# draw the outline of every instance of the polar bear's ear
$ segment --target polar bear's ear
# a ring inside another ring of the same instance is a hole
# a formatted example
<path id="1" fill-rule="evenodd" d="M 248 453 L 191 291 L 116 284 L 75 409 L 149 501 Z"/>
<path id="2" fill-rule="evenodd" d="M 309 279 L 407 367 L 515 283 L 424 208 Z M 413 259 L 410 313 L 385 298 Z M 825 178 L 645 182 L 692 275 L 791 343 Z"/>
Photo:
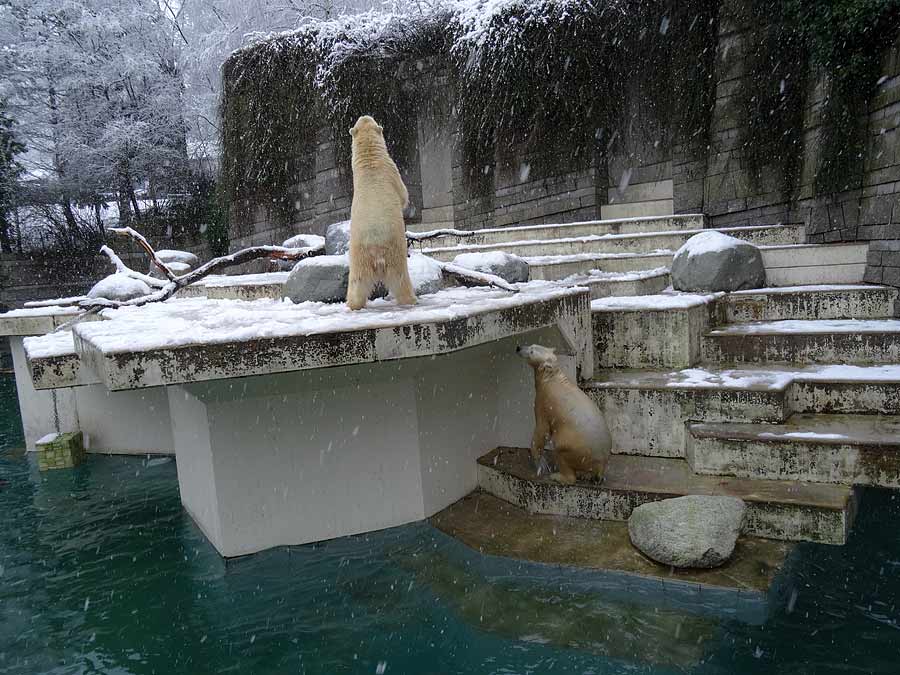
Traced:
<path id="1" fill-rule="evenodd" d="M 351 127 L 349 130 L 350 135 L 354 138 L 357 132 L 357 131 L 356 127 Z"/>

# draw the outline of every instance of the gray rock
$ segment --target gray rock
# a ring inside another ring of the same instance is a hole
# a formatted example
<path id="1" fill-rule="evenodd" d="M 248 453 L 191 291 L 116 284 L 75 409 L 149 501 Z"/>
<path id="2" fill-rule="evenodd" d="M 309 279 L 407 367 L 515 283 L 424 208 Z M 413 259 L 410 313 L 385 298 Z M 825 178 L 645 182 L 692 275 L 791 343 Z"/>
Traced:
<path id="1" fill-rule="evenodd" d="M 122 273 L 114 273 L 97 282 L 86 294 L 91 298 L 104 298 L 108 300 L 125 301 L 151 294 L 151 289 L 148 284 L 141 280 L 132 278 Z"/>
<path id="2" fill-rule="evenodd" d="M 284 295 L 297 303 L 307 301 L 330 302 L 343 302 L 346 298 L 349 276 L 349 258 L 347 254 L 318 256 L 301 260 L 295 264 L 284 286 Z M 413 253 L 408 260 L 408 269 L 416 294 L 421 295 L 437 292 L 442 286 L 443 277 L 440 266 L 436 261 L 421 254 Z M 379 283 L 373 292 L 371 299 L 387 297 L 387 291 Z"/>
<path id="3" fill-rule="evenodd" d="M 502 251 L 489 251 L 485 252 L 462 253 L 453 260 L 454 264 L 467 269 L 498 276 L 510 283 L 528 282 L 530 273 L 528 263 L 521 257 Z"/>
<path id="4" fill-rule="evenodd" d="M 766 283 L 766 275 L 761 254 L 757 246 L 712 230 L 692 236 L 675 254 L 671 270 L 672 287 L 679 291 L 702 292 L 733 291 L 764 287 Z"/>
<path id="5" fill-rule="evenodd" d="M 723 564 L 732 555 L 737 538 L 741 530 L 746 505 L 741 499 L 725 496 L 692 495 L 678 498 L 646 503 L 635 508 L 628 521 L 629 534 L 632 544 L 648 557 L 660 563 L 681 568 L 710 568 Z"/>
<path id="6" fill-rule="evenodd" d="M 350 232 L 350 220 L 330 224 L 326 229 L 325 238 L 325 249 L 326 255 L 340 255 L 349 252 Z"/>
<path id="7" fill-rule="evenodd" d="M 410 276 L 416 295 L 422 295 L 434 293 L 440 290 L 443 285 L 443 275 L 441 267 L 439 263 L 433 259 L 420 253 L 412 252 L 408 259 L 408 269 Z"/>
<path id="8" fill-rule="evenodd" d="M 345 302 L 349 279 L 349 259 L 347 254 L 317 256 L 305 259 L 296 263 L 290 273 L 284 287 L 284 295 L 296 303 L 309 301 L 324 302 Z M 386 291 L 383 287 L 377 286 L 371 298 L 386 296 Z"/>

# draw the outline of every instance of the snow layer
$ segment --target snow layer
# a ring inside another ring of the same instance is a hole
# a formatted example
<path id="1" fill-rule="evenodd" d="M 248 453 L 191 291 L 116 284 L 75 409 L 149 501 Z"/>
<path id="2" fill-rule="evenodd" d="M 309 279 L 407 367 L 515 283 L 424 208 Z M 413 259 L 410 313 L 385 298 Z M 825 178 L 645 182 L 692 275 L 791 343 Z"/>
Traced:
<path id="1" fill-rule="evenodd" d="M 628 385 L 662 386 L 668 388 L 702 388 L 782 390 L 793 382 L 900 382 L 900 365 L 878 365 L 868 366 L 829 364 L 823 365 L 791 367 L 751 367 L 739 369 L 709 369 L 698 367 L 666 372 L 654 372 L 644 375 L 618 377 L 608 382 L 596 382 L 595 386 L 606 387 Z"/>
<path id="2" fill-rule="evenodd" d="M 593 269 L 585 273 L 574 274 L 561 280 L 564 283 L 578 284 L 579 283 L 588 283 L 597 281 L 620 282 L 626 282 L 639 281 L 665 275 L 669 273 L 669 268 L 665 267 L 660 267 L 649 270 L 633 271 L 620 273 L 614 272 L 605 272 L 597 269 Z"/>
<path id="3" fill-rule="evenodd" d="M 591 311 L 644 311 L 685 309 L 704 305 L 721 296 L 721 294 L 710 294 L 672 293 L 670 294 L 663 294 L 636 296 L 615 296 L 594 300 L 591 304 Z"/>
<path id="4" fill-rule="evenodd" d="M 324 248 L 325 244 L 325 238 L 319 235 L 307 234 L 297 234 L 284 241 L 281 245 L 285 248 L 303 249 Z"/>
<path id="5" fill-rule="evenodd" d="M 151 288 L 144 282 L 122 273 L 117 272 L 104 278 L 95 284 L 88 292 L 88 298 L 103 298 L 111 300 L 126 300 L 151 294 Z M 169 266 L 175 271 L 174 266 L 182 263 L 173 263 Z"/>
<path id="6" fill-rule="evenodd" d="M 798 431 L 794 432 L 760 432 L 757 436 L 762 439 L 791 439 L 814 440 L 849 440 L 847 436 L 841 434 L 807 431 Z"/>
<path id="7" fill-rule="evenodd" d="M 622 258 L 632 258 L 636 259 L 649 257 L 666 256 L 672 256 L 674 251 L 667 249 L 657 249 L 649 252 L 639 253 L 586 253 L 553 255 L 533 256 L 522 256 L 530 266 L 563 264 L 579 262 L 596 261 L 598 262 L 609 259 Z"/>
<path id="8" fill-rule="evenodd" d="M 900 332 L 900 320 L 894 319 L 872 319 L 860 320 L 850 319 L 848 320 L 796 320 L 764 321 L 731 325 L 710 331 L 710 335 L 770 334 L 781 333 L 860 333 L 883 332 Z"/>
<path id="9" fill-rule="evenodd" d="M 156 251 L 157 257 L 162 261 L 167 264 L 175 262 L 185 264 L 189 266 L 194 266 L 199 262 L 199 258 L 195 254 L 185 251 L 164 249 L 162 250 Z"/>
<path id="10" fill-rule="evenodd" d="M 0 320 L 7 318 L 36 317 L 60 315 L 73 315 L 81 312 L 80 308 L 76 306 L 66 306 L 50 305 L 52 306 L 33 307 L 11 310 L 4 313 L 0 313 Z"/>
<path id="11" fill-rule="evenodd" d="M 408 270 L 414 289 L 421 289 L 431 287 L 439 287 L 441 283 L 443 276 L 441 265 L 433 259 L 419 253 L 412 252 L 407 259 Z"/>
<path id="12" fill-rule="evenodd" d="M 453 259 L 453 264 L 470 269 L 488 273 L 492 273 L 493 268 L 505 265 L 511 259 L 521 259 L 520 257 L 504 251 L 498 250 L 489 251 L 466 253 L 458 255 Z"/>
<path id="13" fill-rule="evenodd" d="M 768 294 L 791 293 L 820 292 L 830 292 L 885 289 L 890 287 L 867 284 L 824 284 L 822 285 L 789 286 L 777 287 L 769 287 L 737 291 L 732 292 L 730 295 L 751 295 Z"/>
<path id="14" fill-rule="evenodd" d="M 267 273 L 249 274 L 228 276 L 226 275 L 218 275 L 214 277 L 209 277 L 203 280 L 206 287 L 222 287 L 245 286 L 276 284 L 284 284 L 289 276 L 290 272 L 269 272 Z"/>
<path id="15" fill-rule="evenodd" d="M 26 337 L 23 341 L 23 345 L 28 359 L 47 358 L 65 356 L 74 354 L 75 352 L 72 331 L 63 331 L 55 332 L 40 336 Z"/>
<path id="16" fill-rule="evenodd" d="M 707 253 L 727 250 L 748 243 L 727 235 L 715 230 L 706 230 L 694 235 L 683 244 L 674 255 L 678 256 L 686 253 L 689 258 Z"/>
<path id="17" fill-rule="evenodd" d="M 534 282 L 521 285 L 517 294 L 491 288 L 451 288 L 420 297 L 419 304 L 413 307 L 402 307 L 388 300 L 372 300 L 364 310 L 350 311 L 344 303 L 292 302 L 266 299 L 253 301 L 183 298 L 139 307 L 127 307 L 103 312 L 104 321 L 78 324 L 74 328 L 76 333 L 105 354 L 161 349 L 189 345 L 213 344 L 269 338 L 342 332 L 444 321 L 584 293 L 586 288 L 568 287 L 552 282 Z"/>
<path id="18" fill-rule="evenodd" d="M 60 434 L 57 432 L 51 432 L 42 437 L 36 441 L 35 440 L 35 445 L 40 445 L 47 444 L 51 443 L 57 439 Z"/>

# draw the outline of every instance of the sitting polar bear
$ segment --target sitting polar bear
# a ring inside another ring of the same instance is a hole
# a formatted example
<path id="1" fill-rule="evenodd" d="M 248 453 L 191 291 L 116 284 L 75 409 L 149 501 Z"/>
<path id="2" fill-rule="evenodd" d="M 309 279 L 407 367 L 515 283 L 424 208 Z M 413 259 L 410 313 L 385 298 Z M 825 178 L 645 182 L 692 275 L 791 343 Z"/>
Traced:
<path id="1" fill-rule="evenodd" d="M 411 305 L 417 302 L 407 267 L 407 243 L 402 209 L 408 204 L 408 193 L 395 164 L 387 152 L 382 129 L 371 116 L 361 116 L 350 131 L 352 139 L 353 196 L 352 200 L 349 253 L 349 280 L 346 301 L 351 311 L 364 307 L 376 283 L 382 282 L 400 305 Z"/>
<path id="2" fill-rule="evenodd" d="M 588 474 L 595 480 L 599 481 L 603 479 L 611 451 L 611 439 L 604 417 L 593 401 L 578 387 L 572 382 L 560 368 L 554 350 L 538 345 L 518 346 L 516 352 L 528 361 L 534 370 L 536 395 L 534 404 L 535 424 L 531 448 L 531 455 L 539 476 L 547 469 L 542 454 L 549 436 L 556 454 L 558 471 L 549 477 L 561 483 L 571 484 L 576 481 L 577 474 Z"/>

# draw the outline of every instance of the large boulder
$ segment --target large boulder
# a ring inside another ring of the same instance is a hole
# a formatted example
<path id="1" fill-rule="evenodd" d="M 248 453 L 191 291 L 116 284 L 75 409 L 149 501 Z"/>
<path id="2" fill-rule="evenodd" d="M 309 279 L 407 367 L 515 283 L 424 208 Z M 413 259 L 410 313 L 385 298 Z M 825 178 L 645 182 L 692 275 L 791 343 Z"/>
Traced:
<path id="1" fill-rule="evenodd" d="M 324 237 L 318 235 L 308 234 L 296 234 L 283 242 L 281 247 L 290 248 L 297 248 L 301 249 L 308 248 L 317 248 L 324 247 L 325 243 Z"/>
<path id="2" fill-rule="evenodd" d="M 407 260 L 410 278 L 417 296 L 434 293 L 440 290 L 443 284 L 443 276 L 442 269 L 439 263 L 433 259 L 420 253 L 411 252 Z"/>
<path id="3" fill-rule="evenodd" d="M 325 235 L 325 251 L 326 255 L 340 255 L 349 252 L 350 232 L 350 220 L 331 224 L 327 227 Z"/>
<path id="4" fill-rule="evenodd" d="M 699 292 L 735 291 L 763 287 L 766 283 L 766 274 L 761 254 L 758 248 L 752 244 L 723 234 L 714 230 L 710 230 L 693 236 L 676 252 L 672 263 L 671 274 L 673 288 L 680 291 Z"/>
<path id="5" fill-rule="evenodd" d="M 527 282 L 529 278 L 529 265 L 523 258 L 503 251 L 488 251 L 484 252 L 463 253 L 455 257 L 453 264 L 467 269 L 495 275 L 510 283 Z"/>
<path id="6" fill-rule="evenodd" d="M 195 254 L 185 251 L 164 249 L 156 252 L 158 258 L 163 262 L 167 264 L 174 263 L 182 263 L 187 265 L 193 270 L 199 263 L 199 259 Z"/>
<path id="7" fill-rule="evenodd" d="M 305 259 L 295 264 L 284 286 L 284 295 L 296 303 L 308 301 L 329 302 L 343 302 L 346 296 L 349 279 L 349 256 L 345 254 L 317 256 Z M 408 266 L 410 277 L 417 295 L 422 295 L 437 292 L 442 287 L 442 274 L 440 265 L 432 259 L 417 253 L 412 253 L 408 259 Z M 379 283 L 374 290 L 371 298 L 386 297 L 387 291 Z"/>
<path id="8" fill-rule="evenodd" d="M 125 301 L 151 294 L 151 287 L 145 282 L 122 273 L 114 273 L 97 282 L 86 294 L 91 298 L 104 298 L 108 300 Z"/>
<path id="9" fill-rule="evenodd" d="M 730 558 L 742 526 L 745 509 L 745 504 L 741 499 L 725 496 L 693 495 L 646 503 L 635 508 L 627 522 L 631 543 L 648 557 L 662 564 L 680 568 L 711 568 L 722 564 Z"/>
<path id="10" fill-rule="evenodd" d="M 349 275 L 349 261 L 347 255 L 325 255 L 307 258 L 296 263 L 290 273 L 284 287 L 284 295 L 296 303 L 309 301 L 324 302 L 343 302 L 346 297 Z"/>
<path id="11" fill-rule="evenodd" d="M 281 246 L 285 248 L 304 249 L 309 249 L 324 248 L 325 240 L 322 236 L 310 234 L 297 234 L 284 241 Z M 297 261 L 276 259 L 272 261 L 272 266 L 275 271 L 284 271 L 288 272 L 292 270 Z"/>

